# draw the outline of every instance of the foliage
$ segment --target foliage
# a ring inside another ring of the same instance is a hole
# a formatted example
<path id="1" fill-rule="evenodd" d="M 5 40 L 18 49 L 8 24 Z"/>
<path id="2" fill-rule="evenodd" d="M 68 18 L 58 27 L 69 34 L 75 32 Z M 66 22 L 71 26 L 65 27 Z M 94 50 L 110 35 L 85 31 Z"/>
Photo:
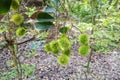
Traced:
<path id="1" fill-rule="evenodd" d="M 19 0 L 12 0 L 11 7 L 13 10 L 18 10 L 20 6 Z"/>
<path id="2" fill-rule="evenodd" d="M 26 64 L 21 64 L 23 69 L 22 71 L 24 71 L 22 73 L 24 77 L 29 76 L 27 77 L 32 77 L 33 75 L 34 69 L 35 71 L 35 66 Z M 13 70 L 4 72 L 2 76 L 4 77 L 0 77 L 0 80 L 8 80 L 15 79 L 17 76 L 17 72 L 14 68 Z M 12 66 L 13 68 L 13 63 L 15 63 L 11 60 L 9 61 L 8 62 L 8 66 Z M 14 67 L 15 67 L 15 66 L 14 65 Z"/>
<path id="3" fill-rule="evenodd" d="M 0 3 L 0 15 L 3 15 L 9 12 L 12 1 L 12 0 L 7 1 L 9 0 L 1 0 Z"/>
<path id="4" fill-rule="evenodd" d="M 50 22 L 54 21 L 54 17 L 53 17 L 47 13 L 45 12 L 40 12 L 37 17 L 37 20 L 40 22 Z"/>
<path id="5" fill-rule="evenodd" d="M 53 23 L 51 22 L 36 22 L 35 24 L 36 28 L 40 30 L 44 30 L 54 27 Z"/>
<path id="6" fill-rule="evenodd" d="M 63 34 L 66 34 L 68 32 L 69 28 L 67 27 L 63 27 L 59 29 L 59 32 Z"/>
<path id="7" fill-rule="evenodd" d="M 17 76 L 17 73 L 15 69 L 9 72 L 4 72 L 2 76 L 3 77 L 0 77 L 1 80 L 4 80 L 15 79 L 13 78 Z"/>
<path id="8" fill-rule="evenodd" d="M 41 8 L 36 7 L 34 6 L 28 7 L 26 1 L 26 0 L 21 1 L 19 0 L 1 0 L 0 3 L 0 37 L 2 36 L 3 37 L 0 44 L 0 47 L 7 45 L 7 46 L 11 53 L 13 61 L 11 65 L 12 65 L 13 70 L 11 72 L 7 72 L 3 74 L 4 78 L 3 77 L 0 79 L 4 80 L 11 79 L 18 77 L 19 80 L 22 80 L 22 73 L 24 73 L 24 76 L 29 76 L 29 77 L 33 75 L 33 69 L 34 71 L 36 67 L 23 64 L 21 64 L 19 59 L 18 58 L 18 45 L 21 43 L 18 43 L 17 39 L 18 39 L 24 35 L 29 33 L 35 36 L 35 40 L 37 37 L 39 41 L 44 40 L 46 41 L 49 37 L 47 34 L 52 28 L 56 29 L 50 33 L 49 34 L 56 34 L 56 36 L 52 36 L 53 40 L 45 44 L 44 47 L 45 51 L 49 53 L 53 53 L 54 55 L 58 56 L 58 63 L 63 66 L 67 65 L 68 64 L 70 60 L 72 44 L 71 40 L 74 38 L 74 34 L 78 39 L 79 40 L 75 39 L 74 41 L 78 41 L 80 44 L 78 51 L 81 57 L 82 56 L 86 56 L 90 54 L 89 60 L 92 55 L 91 52 L 94 50 L 98 52 L 106 52 L 111 51 L 111 50 L 120 48 L 120 30 L 119 32 L 120 26 L 120 11 L 118 7 L 117 9 L 117 6 L 120 2 L 117 0 L 75 0 L 46 0 L 41 3 L 44 3 Z M 35 55 L 37 47 L 41 46 L 41 43 L 34 43 L 30 45 L 31 52 L 29 55 L 25 55 L 25 56 L 30 57 Z M 73 29 L 77 28 L 71 35 L 70 33 Z M 76 35 L 77 30 L 81 33 Z M 20 72 L 22 68 L 23 72 Z M 25 32 L 28 31 L 28 33 Z M 7 75 L 8 77 L 5 76 Z"/>

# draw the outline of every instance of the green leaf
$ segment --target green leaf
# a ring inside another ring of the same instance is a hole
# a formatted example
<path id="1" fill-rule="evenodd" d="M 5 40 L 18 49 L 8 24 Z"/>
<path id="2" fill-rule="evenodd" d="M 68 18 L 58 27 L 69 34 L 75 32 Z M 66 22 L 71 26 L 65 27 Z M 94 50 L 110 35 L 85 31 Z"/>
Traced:
<path id="1" fill-rule="evenodd" d="M 35 25 L 37 29 L 41 30 L 45 30 L 53 27 L 54 26 L 52 22 L 36 22 Z"/>
<path id="2" fill-rule="evenodd" d="M 52 7 L 48 6 L 44 8 L 46 9 L 43 11 L 47 12 L 51 12 L 55 13 L 56 12 L 54 8 Z"/>
<path id="3" fill-rule="evenodd" d="M 12 0 L 0 0 L 0 14 L 2 15 L 8 13 L 9 9 L 10 11 L 10 5 L 11 7 Z"/>
<path id="4" fill-rule="evenodd" d="M 59 7 L 60 5 L 59 0 L 52 0 L 51 3 L 51 5 L 55 7 Z"/>
<path id="5" fill-rule="evenodd" d="M 53 22 L 54 21 L 54 17 L 53 17 L 47 13 L 45 12 L 40 12 L 37 17 L 37 20 L 40 22 Z"/>
<path id="6" fill-rule="evenodd" d="M 19 0 L 12 0 L 11 7 L 13 10 L 18 10 L 20 6 Z"/>
<path id="7" fill-rule="evenodd" d="M 68 32 L 69 28 L 67 27 L 63 27 L 59 29 L 59 32 L 63 34 L 66 34 Z"/>

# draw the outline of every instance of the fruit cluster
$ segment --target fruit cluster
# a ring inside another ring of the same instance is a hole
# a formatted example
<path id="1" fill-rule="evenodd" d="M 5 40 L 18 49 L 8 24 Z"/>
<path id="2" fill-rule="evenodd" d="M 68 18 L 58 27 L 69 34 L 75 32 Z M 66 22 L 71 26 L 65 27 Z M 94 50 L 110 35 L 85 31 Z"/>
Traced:
<path id="1" fill-rule="evenodd" d="M 78 50 L 81 56 L 85 56 L 89 54 L 90 50 L 89 42 L 89 38 L 87 34 L 82 34 L 79 36 L 79 40 L 78 40 L 81 45 Z"/>
<path id="2" fill-rule="evenodd" d="M 54 40 L 44 46 L 46 52 L 50 53 L 50 52 L 54 54 L 54 55 L 58 55 L 59 56 L 58 59 L 58 63 L 63 66 L 67 65 L 70 59 L 71 51 L 70 52 L 71 44 L 69 40 L 65 35 L 64 37 L 62 37 L 59 39 L 58 40 Z M 63 54 L 60 54 L 61 53 Z"/>

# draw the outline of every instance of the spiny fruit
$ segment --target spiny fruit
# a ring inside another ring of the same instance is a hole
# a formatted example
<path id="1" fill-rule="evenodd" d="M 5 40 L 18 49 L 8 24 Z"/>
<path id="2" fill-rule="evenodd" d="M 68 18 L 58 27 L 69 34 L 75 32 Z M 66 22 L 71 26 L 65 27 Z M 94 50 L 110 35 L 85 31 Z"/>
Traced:
<path id="1" fill-rule="evenodd" d="M 60 47 L 62 50 L 69 49 L 71 46 L 71 44 L 67 37 L 63 37 L 59 39 L 59 43 Z"/>
<path id="2" fill-rule="evenodd" d="M 23 22 L 24 18 L 21 14 L 16 14 L 12 15 L 12 16 L 10 20 L 11 21 L 15 23 L 17 25 L 21 24 Z"/>
<path id="3" fill-rule="evenodd" d="M 63 53 L 64 54 L 68 56 L 72 55 L 71 54 L 71 53 L 70 49 L 66 49 L 68 50 L 64 50 Z"/>
<path id="4" fill-rule="evenodd" d="M 18 10 L 20 6 L 19 1 L 20 0 L 12 0 L 11 8 L 14 10 Z"/>
<path id="5" fill-rule="evenodd" d="M 66 37 L 68 36 L 65 34 L 60 34 L 60 39 Z"/>
<path id="6" fill-rule="evenodd" d="M 62 54 L 62 55 L 58 57 L 58 63 L 63 66 L 67 65 L 69 62 L 70 58 L 66 55 Z"/>
<path id="7" fill-rule="evenodd" d="M 19 36 L 23 36 L 26 32 L 26 30 L 24 28 L 20 27 L 16 30 L 16 35 Z"/>
<path id="8" fill-rule="evenodd" d="M 90 48 L 91 47 L 87 46 L 83 45 L 84 46 L 79 47 L 79 52 L 81 56 L 85 56 L 89 54 Z"/>
<path id="9" fill-rule="evenodd" d="M 51 47 L 49 43 L 47 44 L 45 44 L 44 48 L 46 52 L 51 52 L 51 50 L 52 52 Z"/>
<path id="10" fill-rule="evenodd" d="M 81 34 L 79 37 L 79 42 L 84 45 L 88 45 L 89 41 L 89 38 L 87 34 Z"/>
<path id="11" fill-rule="evenodd" d="M 68 32 L 69 28 L 67 27 L 63 27 L 59 29 L 59 32 L 63 34 L 66 34 Z"/>
<path id="12" fill-rule="evenodd" d="M 53 54 L 59 54 L 60 50 L 60 48 L 57 40 L 53 40 L 50 44 L 51 50 Z"/>

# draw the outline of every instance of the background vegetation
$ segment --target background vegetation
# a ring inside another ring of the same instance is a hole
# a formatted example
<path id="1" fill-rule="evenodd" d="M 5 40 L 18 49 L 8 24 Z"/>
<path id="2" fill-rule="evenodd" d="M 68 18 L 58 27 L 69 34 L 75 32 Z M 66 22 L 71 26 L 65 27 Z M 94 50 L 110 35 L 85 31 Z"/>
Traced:
<path id="1" fill-rule="evenodd" d="M 31 51 L 30 55 L 26 54 L 23 56 L 29 57 L 34 56 L 36 52 L 37 47 L 39 47 L 43 41 L 44 45 L 44 50 L 48 53 L 53 53 L 53 55 L 57 56 L 58 60 L 57 60 L 60 65 L 63 66 L 67 65 L 69 62 L 71 54 L 71 48 L 73 45 L 73 43 L 77 43 L 80 45 L 78 49 L 78 54 L 80 54 L 80 56 L 89 56 L 87 65 L 86 66 L 88 74 L 89 72 L 89 67 L 91 59 L 91 55 L 92 56 L 94 52 L 103 53 L 111 52 L 115 50 L 118 51 L 120 50 L 120 1 L 118 0 L 1 0 L 0 3 L 0 48 L 2 51 L 5 47 L 9 49 L 12 56 L 12 60 L 8 61 L 8 66 L 12 66 L 13 70 L 9 72 L 5 72 L 0 79 L 3 80 L 10 80 L 16 78 L 20 80 L 27 76 L 33 76 L 33 72 L 35 69 L 35 65 L 32 66 L 25 64 L 20 63 L 19 54 L 20 56 L 19 49 L 18 45 L 32 41 L 34 41 L 32 45 L 30 46 L 31 50 Z M 33 36 L 28 39 L 25 39 L 27 35 L 31 36 Z M 41 42 L 36 43 L 37 40 Z"/>

